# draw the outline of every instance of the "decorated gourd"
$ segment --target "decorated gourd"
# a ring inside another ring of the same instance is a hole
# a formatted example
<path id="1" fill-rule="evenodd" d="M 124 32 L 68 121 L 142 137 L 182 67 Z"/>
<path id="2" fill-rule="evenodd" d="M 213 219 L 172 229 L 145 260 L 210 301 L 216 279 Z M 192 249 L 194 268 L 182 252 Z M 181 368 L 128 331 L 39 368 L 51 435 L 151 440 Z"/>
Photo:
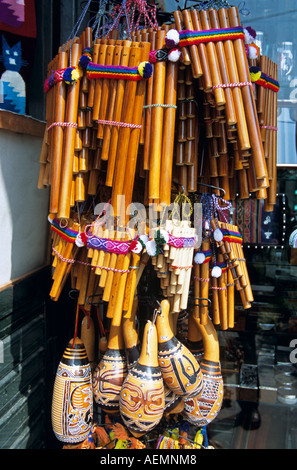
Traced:
<path id="1" fill-rule="evenodd" d="M 199 317 L 194 317 L 203 339 L 204 355 L 200 363 L 202 374 L 203 372 L 203 388 L 201 394 L 195 397 L 186 398 L 183 412 L 185 419 L 195 426 L 201 427 L 207 425 L 216 418 L 221 408 L 223 397 L 223 381 L 221 373 L 221 369 L 219 355 L 219 344 L 217 334 L 214 326 L 209 318 L 206 325 L 201 325 Z"/>
<path id="2" fill-rule="evenodd" d="M 120 398 L 120 410 L 122 419 L 129 430 L 135 437 L 139 437 L 152 430 L 160 421 L 163 415 L 165 404 L 164 384 L 160 368 L 158 362 L 157 347 L 158 349 L 156 325 L 149 320 L 145 325 L 140 356 L 138 362 L 130 369 L 121 389 Z"/>
<path id="3" fill-rule="evenodd" d="M 122 385 L 127 373 L 127 364 L 122 329 L 122 325 L 118 326 L 111 325 L 108 341 L 108 346 L 106 351 L 93 372 L 93 392 L 96 403 L 100 405 L 105 412 L 114 414 L 119 412 L 119 396 Z"/>
<path id="4" fill-rule="evenodd" d="M 176 394 L 184 397 L 197 394 L 201 392 L 203 383 L 201 370 L 197 361 L 189 349 L 174 336 L 170 323 L 170 302 L 166 299 L 161 302 L 161 311 L 157 314 L 156 324 L 158 336 L 158 359 L 164 381 L 167 387 Z"/>
<path id="5" fill-rule="evenodd" d="M 86 351 L 83 343 L 78 337 L 68 343 L 57 369 L 53 391 L 51 416 L 53 431 L 57 439 L 65 443 L 72 444 L 81 442 L 87 437 L 92 425 L 93 415 L 92 376 Z"/>

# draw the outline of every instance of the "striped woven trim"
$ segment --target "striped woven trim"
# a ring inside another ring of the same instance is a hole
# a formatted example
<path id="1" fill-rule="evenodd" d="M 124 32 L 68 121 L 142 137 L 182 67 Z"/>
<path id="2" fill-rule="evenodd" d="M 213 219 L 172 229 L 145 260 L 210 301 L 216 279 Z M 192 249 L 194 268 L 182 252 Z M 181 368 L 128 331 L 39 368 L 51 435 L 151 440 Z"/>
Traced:
<path id="1" fill-rule="evenodd" d="M 182 47 L 192 45 L 197 45 L 201 43 L 211 42 L 218 41 L 231 40 L 240 39 L 245 40 L 244 32 L 242 27 L 235 27 L 233 28 L 215 29 L 198 31 L 184 30 L 179 32 L 180 41 L 179 42 L 179 47 Z"/>
<path id="2" fill-rule="evenodd" d="M 62 238 L 68 242 L 73 243 L 74 243 L 79 232 L 73 230 L 68 227 L 61 227 L 58 219 L 52 219 L 51 221 L 50 219 L 51 226 L 51 230 L 59 234 L 61 238 Z"/>
<path id="3" fill-rule="evenodd" d="M 256 84 L 265 88 L 268 88 L 275 92 L 278 92 L 280 88 L 279 82 L 263 72 L 262 72 L 260 68 L 256 66 L 252 66 L 251 68 L 250 66 L 250 73 L 251 81 Z"/>
<path id="4" fill-rule="evenodd" d="M 105 78 L 120 79 L 139 80 L 143 79 L 139 72 L 138 67 L 134 67 L 116 66 L 115 65 L 109 66 L 92 63 L 94 62 L 89 62 L 87 69 L 87 77 L 90 79 Z"/>
<path id="5" fill-rule="evenodd" d="M 239 243 L 241 244 L 242 242 L 242 237 L 240 233 L 238 232 L 232 231 L 225 229 L 221 229 L 221 230 L 223 234 L 223 240 L 225 241 Z"/>

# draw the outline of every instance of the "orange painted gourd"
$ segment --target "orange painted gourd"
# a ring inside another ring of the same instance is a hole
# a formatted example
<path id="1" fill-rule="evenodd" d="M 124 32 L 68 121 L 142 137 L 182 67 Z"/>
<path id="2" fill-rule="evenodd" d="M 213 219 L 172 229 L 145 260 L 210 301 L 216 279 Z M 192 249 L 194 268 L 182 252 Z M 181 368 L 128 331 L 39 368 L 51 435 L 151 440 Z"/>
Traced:
<path id="1" fill-rule="evenodd" d="M 221 408 L 223 397 L 223 378 L 222 380 L 219 352 L 219 344 L 217 334 L 214 326 L 209 318 L 206 325 L 201 325 L 199 318 L 195 318 L 199 330 L 203 339 L 204 355 L 200 363 L 202 374 L 203 372 L 203 388 L 201 394 L 195 397 L 191 397 L 185 400 L 183 415 L 187 421 L 196 426 L 201 427 L 207 425 L 216 418 Z"/>
<path id="2" fill-rule="evenodd" d="M 201 392 L 203 383 L 202 373 L 198 362 L 188 348 L 175 337 L 170 324 L 170 302 L 166 299 L 161 302 L 161 311 L 157 314 L 156 324 L 158 336 L 158 359 L 164 381 L 167 387 L 176 394 L 185 397 L 197 394 Z"/>
<path id="3" fill-rule="evenodd" d="M 82 341 L 77 337 L 74 342 L 73 338 L 67 345 L 57 369 L 53 391 L 51 415 L 53 431 L 57 439 L 65 443 L 72 444 L 82 442 L 88 435 L 92 425 L 93 414 L 92 375 L 85 347 Z"/>
<path id="4" fill-rule="evenodd" d="M 145 326 L 143 336 L 141 351 L 139 359 L 129 371 L 127 376 L 123 384 L 120 396 L 120 411 L 122 419 L 129 430 L 135 437 L 139 437 L 152 430 L 160 421 L 163 415 L 165 404 L 164 384 L 160 368 L 158 362 L 157 347 L 158 349 L 156 325 L 149 320 Z"/>
<path id="5" fill-rule="evenodd" d="M 108 341 L 107 349 L 104 355 L 99 362 L 93 373 L 93 381 L 92 379 L 94 399 L 97 404 L 101 405 L 101 408 L 107 413 L 119 413 L 119 397 L 122 385 L 126 376 L 128 371 L 122 330 L 122 326 L 117 326 L 111 325 Z"/>

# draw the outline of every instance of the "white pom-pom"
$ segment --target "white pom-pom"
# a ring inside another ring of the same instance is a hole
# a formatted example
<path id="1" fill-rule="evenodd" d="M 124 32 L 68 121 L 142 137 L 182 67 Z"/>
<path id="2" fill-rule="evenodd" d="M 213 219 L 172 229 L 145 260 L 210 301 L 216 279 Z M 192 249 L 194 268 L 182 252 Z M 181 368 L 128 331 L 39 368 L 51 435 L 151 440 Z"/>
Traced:
<path id="1" fill-rule="evenodd" d="M 149 241 L 149 237 L 145 234 L 141 235 L 139 237 L 140 242 L 144 243 L 143 244 L 143 245 L 147 245 L 145 244 Z"/>
<path id="2" fill-rule="evenodd" d="M 135 243 L 133 249 L 132 247 L 131 252 L 136 253 L 134 254 L 138 254 L 142 251 L 143 247 L 142 245 L 139 241 L 135 241 L 137 242 Z"/>
<path id="3" fill-rule="evenodd" d="M 85 242 L 83 241 L 81 237 L 81 233 L 79 233 L 76 238 L 75 240 L 75 244 L 79 247 L 81 247 L 85 246 Z"/>
<path id="4" fill-rule="evenodd" d="M 249 56 L 248 54 L 249 59 L 256 59 L 259 55 L 259 49 L 256 45 L 252 44 L 248 46 Z"/>
<path id="5" fill-rule="evenodd" d="M 222 231 L 218 228 L 216 229 L 215 229 L 213 234 L 214 238 L 214 240 L 218 242 L 223 240 L 223 235 Z"/>
<path id="6" fill-rule="evenodd" d="M 194 262 L 197 264 L 202 264 L 205 260 L 205 254 L 201 252 L 200 254 L 199 252 L 195 254 L 194 258 Z"/>
<path id="7" fill-rule="evenodd" d="M 214 266 L 212 269 L 211 273 L 212 277 L 218 278 L 220 277 L 222 273 L 222 269 L 218 266 Z"/>
<path id="8" fill-rule="evenodd" d="M 157 246 L 155 240 L 149 240 L 146 244 L 146 250 L 148 255 L 151 256 L 155 256 L 157 251 Z"/>
<path id="9" fill-rule="evenodd" d="M 179 44 L 179 40 L 180 40 L 179 36 L 179 32 L 175 29 L 170 29 L 166 34 L 165 39 L 165 43 L 167 47 L 173 47 Z"/>
<path id="10" fill-rule="evenodd" d="M 168 54 L 168 60 L 172 62 L 176 62 L 180 59 L 181 55 L 181 51 L 178 49 L 172 49 Z"/>
<path id="11" fill-rule="evenodd" d="M 254 41 L 254 38 L 250 33 L 247 28 L 244 28 L 243 32 L 244 32 L 245 39 L 245 43 L 248 44 L 249 44 Z"/>

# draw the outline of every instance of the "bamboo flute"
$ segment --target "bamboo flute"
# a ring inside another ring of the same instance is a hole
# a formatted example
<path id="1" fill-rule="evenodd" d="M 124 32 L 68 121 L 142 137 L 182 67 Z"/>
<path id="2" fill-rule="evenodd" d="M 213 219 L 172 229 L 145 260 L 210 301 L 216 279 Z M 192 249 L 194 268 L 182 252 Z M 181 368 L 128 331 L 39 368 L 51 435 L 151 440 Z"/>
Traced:
<path id="1" fill-rule="evenodd" d="M 243 101 L 245 105 L 245 109 L 251 145 L 252 151 L 252 156 L 259 188 L 267 187 L 269 185 L 267 172 L 267 168 L 264 154 L 256 108 L 253 93 L 250 86 L 246 85 L 241 87 L 242 91 Z M 250 82 L 249 69 L 243 39 L 236 39 L 234 42 L 234 49 L 239 76 L 239 79 L 241 83 Z M 227 10 L 227 13 L 231 27 L 235 27 L 240 26 L 240 22 L 237 7 L 232 7 Z"/>
<path id="2" fill-rule="evenodd" d="M 200 43 L 198 46 L 198 51 L 199 55 L 203 74 L 202 79 L 204 92 L 210 92 L 212 89 L 212 80 L 208 61 L 207 56 L 206 48 L 204 43 Z M 201 31 L 202 29 L 200 22 L 200 18 L 196 9 L 191 9 L 190 12 L 192 23 L 192 29 L 196 31 Z"/>
<path id="3" fill-rule="evenodd" d="M 119 137 L 119 130 L 120 130 L 118 126 L 112 126 L 109 144 L 108 153 L 108 157 L 103 158 L 108 161 L 105 185 L 109 186 L 113 186 L 113 182 L 116 159 L 117 150 Z M 120 79 L 117 84 L 117 93 L 113 117 L 113 121 L 120 122 L 122 117 L 122 112 L 124 99 L 126 92 L 127 81 L 124 79 Z M 130 46 L 123 46 L 121 57 L 121 66 L 129 66 L 131 67 L 134 62 L 134 53 L 131 55 L 132 47 L 131 48 L 132 42 Z M 105 138 L 102 143 L 105 144 Z M 133 46 L 133 52 L 135 49 Z"/>
<path id="4" fill-rule="evenodd" d="M 87 105 L 89 109 L 93 108 L 94 102 L 95 89 L 96 83 L 96 79 L 90 79 L 89 81 L 88 94 L 88 100 Z M 99 57 L 100 44 L 101 40 L 97 39 L 96 39 L 93 45 L 93 55 L 92 59 L 93 63 L 98 64 L 98 55 Z"/>
<path id="5" fill-rule="evenodd" d="M 59 195 L 63 147 L 63 128 L 57 124 L 51 131 L 53 134 L 53 147 L 51 159 L 51 184 L 50 207 L 50 212 L 57 213 L 59 205 Z M 65 118 L 66 88 L 65 82 L 63 80 L 55 84 L 55 123 L 63 123 Z M 59 70 L 66 68 L 68 61 L 68 53 L 61 51 L 59 52 L 58 67 Z"/>
<path id="6" fill-rule="evenodd" d="M 103 78 L 97 78 L 95 82 L 94 91 L 94 95 L 93 108 L 92 115 L 93 121 L 97 121 L 99 117 L 99 110 L 101 102 L 102 96 Z M 107 40 L 101 40 L 101 41 L 98 54 L 98 64 L 101 65 L 105 65 L 106 59 L 106 55 L 108 46 L 107 44 Z"/>
<path id="7" fill-rule="evenodd" d="M 169 206 L 171 202 L 172 168 L 173 164 L 174 144 L 174 133 L 176 117 L 177 87 L 178 64 L 170 62 L 166 63 L 165 93 L 164 102 L 170 106 L 164 109 L 163 133 L 162 144 L 161 164 L 160 183 L 160 204 L 162 205 Z"/>
<path id="8" fill-rule="evenodd" d="M 152 100 L 153 86 L 153 73 L 152 76 L 147 80 L 147 84 L 145 100 L 145 105 L 147 106 L 144 111 L 144 124 L 145 128 L 144 133 L 144 138 L 143 159 L 143 170 L 149 170 L 150 141 L 151 116 L 152 108 L 149 106 L 153 104 Z M 149 41 L 151 45 L 151 50 L 156 50 L 156 31 L 149 29 Z"/>
<path id="9" fill-rule="evenodd" d="M 111 91 L 111 86 L 114 81 L 108 78 L 104 78 L 102 82 L 102 87 L 100 103 L 98 111 L 98 116 L 94 107 L 93 112 L 93 120 L 97 120 L 101 121 L 107 119 L 107 112 L 109 112 L 110 107 L 108 107 L 109 103 L 109 98 Z M 110 44 L 109 40 L 106 51 L 105 64 L 106 66 L 113 65 L 118 65 L 120 57 L 119 55 L 114 56 L 115 50 L 118 54 L 118 49 L 116 50 L 114 44 Z M 104 130 L 105 126 L 102 123 L 98 122 L 97 138 L 102 139 L 104 134 Z"/>
<path id="10" fill-rule="evenodd" d="M 75 127 L 70 126 L 65 128 L 63 146 L 64 147 L 63 156 L 62 172 L 63 178 L 61 178 L 60 196 L 58 218 L 64 218 L 68 219 L 70 215 L 70 204 L 73 170 L 74 146 L 75 148 L 76 131 Z M 65 118 L 72 126 L 77 124 L 77 116 L 80 84 L 80 80 L 71 85 L 68 85 Z M 71 48 L 71 66 L 76 66 L 81 54 L 81 45 L 78 43 L 74 43 Z"/>
<path id="11" fill-rule="evenodd" d="M 223 41 L 218 41 L 215 45 L 218 60 L 223 84 L 230 84 L 230 78 L 227 65 L 227 60 L 225 54 L 224 45 Z M 226 105 L 225 103 L 226 123 L 228 126 L 237 124 L 237 116 L 235 110 L 235 108 L 232 91 L 231 89 L 227 87 L 224 90 Z M 209 20 L 207 24 L 208 29 L 219 29 L 220 27 L 218 19 L 217 11 L 212 8 L 209 12 Z"/>
<path id="12" fill-rule="evenodd" d="M 194 78 L 198 78 L 202 76 L 203 72 L 198 51 L 198 47 L 195 45 L 189 45 L 188 48 L 191 58 L 191 65 L 192 73 Z M 189 10 L 186 9 L 182 11 L 182 18 L 186 29 L 192 30 L 193 32 L 193 26 L 191 16 Z"/>
<path id="13" fill-rule="evenodd" d="M 122 168 L 122 177 L 123 181 L 121 185 L 122 187 L 122 194 L 125 198 L 125 212 L 126 214 L 126 209 L 132 202 L 132 197 L 134 186 L 138 155 L 141 133 L 141 128 L 135 128 L 130 130 L 129 137 L 129 143 L 127 152 L 126 166 Z M 143 118 L 143 109 L 146 86 L 146 80 L 140 80 L 137 84 L 134 105 L 133 118 L 133 125 L 142 126 Z M 140 62 L 144 62 L 148 61 L 150 48 L 150 44 L 147 42 L 140 42 Z"/>
<path id="14" fill-rule="evenodd" d="M 228 307 L 227 316 L 228 324 L 228 328 L 234 328 L 234 286 L 232 274 L 229 268 L 227 270 L 227 291 Z"/>
<path id="15" fill-rule="evenodd" d="M 116 100 L 117 96 L 118 80 L 110 80 L 109 103 L 108 101 L 106 120 L 108 121 L 112 121 L 115 110 Z M 110 144 L 111 132 L 111 125 L 105 125 L 103 129 L 103 136 L 101 158 L 103 160 L 108 160 L 109 148 Z M 122 45 L 122 41 L 118 41 L 115 46 L 114 57 L 114 65 L 121 65 L 122 56 L 122 52 L 125 52 L 124 47 L 129 47 L 130 41 L 125 41 Z"/>
<path id="16" fill-rule="evenodd" d="M 182 13 L 179 11 L 177 10 L 173 12 L 174 22 L 175 20 L 175 26 L 178 32 L 182 31 Z M 182 47 L 181 50 L 181 55 L 182 59 L 181 60 L 184 66 L 185 65 L 191 65 L 191 58 L 187 47 Z"/>
<path id="17" fill-rule="evenodd" d="M 222 270 L 222 274 L 221 275 L 218 279 L 218 291 L 220 314 L 220 325 L 222 330 L 227 330 L 228 328 L 228 308 L 227 299 L 226 274 L 225 270 Z M 218 256 L 218 262 L 221 263 L 223 262 L 223 255 L 219 253 Z"/>
<path id="18" fill-rule="evenodd" d="M 162 106 L 164 103 L 165 88 L 166 72 L 166 61 L 161 61 L 154 64 L 153 79 L 153 89 L 151 117 L 150 142 L 149 180 L 149 192 L 148 196 L 151 201 L 155 200 L 159 201 L 160 195 L 160 183 L 161 161 L 162 144 L 163 122 L 163 118 L 164 110 Z M 164 30 L 158 30 L 156 36 L 156 48 L 161 49 L 164 47 L 166 31 Z"/>
<path id="19" fill-rule="evenodd" d="M 210 275 L 209 266 L 209 262 L 204 262 L 201 266 L 200 271 L 201 275 L 201 279 L 200 296 L 201 294 L 200 303 L 200 320 L 202 325 L 206 324 L 207 322 L 209 307 L 208 301 L 209 297 L 209 280 L 210 282 L 209 273 Z M 202 243 L 202 251 L 208 251 L 210 247 L 210 243 L 209 240 L 203 240 Z"/>
<path id="20" fill-rule="evenodd" d="M 206 48 L 212 79 L 213 87 L 222 85 L 222 79 L 218 59 L 215 46 L 213 42 L 206 43 Z M 226 102 L 225 97 L 224 89 L 219 87 L 214 89 L 213 91 L 215 102 L 217 107 L 225 107 Z M 210 28 L 209 15 L 207 10 L 202 10 L 198 12 L 198 14 L 203 30 L 209 30 Z"/>
<path id="21" fill-rule="evenodd" d="M 234 87 L 232 90 L 235 109 L 236 109 L 237 123 L 237 130 L 239 143 L 242 150 L 246 149 L 250 149 L 251 146 L 249 136 L 244 107 L 241 89 L 240 87 Z M 239 83 L 239 78 L 237 66 L 235 56 L 233 43 L 230 39 L 224 42 L 225 52 L 229 75 L 229 77 L 232 83 Z M 229 25 L 228 18 L 226 12 L 224 8 L 218 10 L 219 19 L 219 23 L 221 28 L 227 28 Z"/>
<path id="22" fill-rule="evenodd" d="M 119 131 L 116 157 L 114 171 L 114 175 L 112 189 L 111 205 L 112 205 L 114 212 L 114 216 L 117 217 L 121 214 L 123 209 L 118 202 L 118 196 L 123 196 L 124 182 L 126 176 L 125 171 L 127 163 L 129 146 L 131 134 L 131 127 L 120 127 Z M 137 87 L 138 83 L 134 81 L 128 81 L 125 89 L 125 93 L 123 105 L 122 122 L 129 124 L 134 124 L 134 116 L 137 114 L 135 106 Z M 132 47 L 130 58 L 133 59 L 132 67 L 136 66 L 140 63 L 141 57 L 141 49 L 138 44 L 136 47 Z M 123 219 L 120 223 L 126 223 Z"/>

